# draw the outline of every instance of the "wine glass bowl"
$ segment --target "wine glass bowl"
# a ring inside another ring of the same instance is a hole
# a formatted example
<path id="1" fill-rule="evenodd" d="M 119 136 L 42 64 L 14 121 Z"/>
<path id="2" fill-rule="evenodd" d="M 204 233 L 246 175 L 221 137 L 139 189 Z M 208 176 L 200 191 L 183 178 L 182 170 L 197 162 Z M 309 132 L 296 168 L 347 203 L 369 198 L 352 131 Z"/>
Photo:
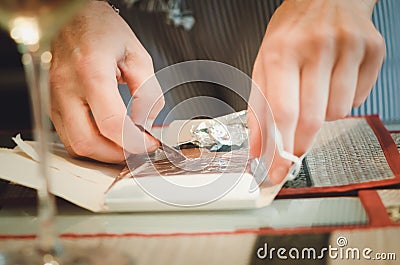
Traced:
<path id="1" fill-rule="evenodd" d="M 0 23 L 3 28 L 9 31 L 10 35 L 21 48 L 20 52 L 24 54 L 26 48 L 30 52 L 35 52 L 40 49 L 43 50 L 48 50 L 52 40 L 62 26 L 75 14 L 80 10 L 87 0 L 2 0 L 0 3 Z"/>

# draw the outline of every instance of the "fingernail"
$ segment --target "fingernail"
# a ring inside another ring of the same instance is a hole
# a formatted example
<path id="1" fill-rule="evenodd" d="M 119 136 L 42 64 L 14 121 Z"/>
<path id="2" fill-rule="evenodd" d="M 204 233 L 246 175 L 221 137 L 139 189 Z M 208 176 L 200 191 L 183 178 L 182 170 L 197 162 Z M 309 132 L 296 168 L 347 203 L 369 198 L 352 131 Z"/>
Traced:
<path id="1" fill-rule="evenodd" d="M 282 182 L 285 178 L 288 173 L 288 168 L 284 167 L 278 167 L 272 171 L 269 177 L 271 182 L 275 184 L 278 184 Z"/>

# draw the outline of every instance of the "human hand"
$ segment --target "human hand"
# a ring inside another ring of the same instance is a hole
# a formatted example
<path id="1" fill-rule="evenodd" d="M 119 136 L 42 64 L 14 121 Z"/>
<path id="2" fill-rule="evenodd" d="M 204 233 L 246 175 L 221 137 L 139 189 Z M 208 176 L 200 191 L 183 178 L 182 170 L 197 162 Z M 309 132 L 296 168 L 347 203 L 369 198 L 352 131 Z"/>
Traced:
<path id="1" fill-rule="evenodd" d="M 131 153 L 140 153 L 148 151 L 154 151 L 158 146 L 158 141 L 138 129 L 134 124 L 148 125 L 147 120 L 153 121 L 164 105 L 161 88 L 153 77 L 150 82 L 146 82 L 145 89 L 138 90 L 139 86 L 153 74 L 152 59 L 126 23 L 106 2 L 96 1 L 91 1 L 82 13 L 65 27 L 53 43 L 53 60 L 50 73 L 51 97 L 51 118 L 58 133 L 68 152 L 73 156 L 86 157 L 105 162 L 117 163 L 124 160 L 123 143 L 124 136 L 124 149 Z M 127 83 L 133 98 L 131 117 L 126 119 L 126 108 L 118 90 L 118 83 Z"/>
<path id="2" fill-rule="evenodd" d="M 286 0 L 276 11 L 270 21 L 256 59 L 252 78 L 259 88 L 252 87 L 249 103 L 250 150 L 253 157 L 258 157 L 266 153 L 274 153 L 274 144 L 271 140 L 271 120 L 268 122 L 268 103 L 274 117 L 275 123 L 282 135 L 284 151 L 300 156 L 308 150 L 324 121 L 331 121 L 345 117 L 350 111 L 352 106 L 359 106 L 366 99 L 378 76 L 385 54 L 385 45 L 382 37 L 371 22 L 371 17 L 375 0 L 358 0 L 354 1 L 342 0 Z M 275 153 L 269 173 L 270 182 L 279 183 L 285 178 L 291 163 Z"/>

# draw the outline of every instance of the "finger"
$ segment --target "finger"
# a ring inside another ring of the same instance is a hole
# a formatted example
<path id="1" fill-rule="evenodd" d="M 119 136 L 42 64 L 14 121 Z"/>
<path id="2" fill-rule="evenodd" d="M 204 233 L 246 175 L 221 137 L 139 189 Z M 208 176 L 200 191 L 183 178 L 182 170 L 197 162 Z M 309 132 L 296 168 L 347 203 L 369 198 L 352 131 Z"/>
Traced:
<path id="1" fill-rule="evenodd" d="M 85 71 L 81 77 L 84 86 L 87 92 L 87 100 L 98 128 L 103 136 L 111 140 L 131 153 L 141 153 L 155 150 L 158 145 L 158 141 L 146 134 L 140 131 L 138 127 L 134 125 L 131 119 L 126 119 L 126 108 L 118 91 L 117 82 L 115 75 L 115 67 L 109 63 L 113 58 L 103 58 L 103 61 L 99 59 L 92 66 L 101 64 L 102 68 L 94 67 Z"/>
<path id="2" fill-rule="evenodd" d="M 259 157 L 265 160 L 262 162 L 265 163 L 266 174 L 269 173 L 272 162 L 275 156 L 275 140 L 273 136 L 275 132 L 275 124 L 273 114 L 267 99 L 265 90 L 266 84 L 264 65 L 260 59 L 263 56 L 259 56 L 255 63 L 252 77 L 253 77 L 248 107 L 248 126 L 250 133 L 250 157 Z M 264 181 L 262 178 L 260 181 Z"/>
<path id="3" fill-rule="evenodd" d="M 249 99 L 247 117 L 247 125 L 249 129 L 250 152 L 250 156 L 254 158 L 261 157 L 263 150 L 266 149 L 264 138 L 262 134 L 267 134 L 266 120 L 264 119 L 265 105 L 268 103 L 264 94 L 260 89 L 260 87 L 265 87 L 264 70 L 261 63 L 256 62 L 254 68 L 252 76 L 253 79 Z"/>
<path id="4" fill-rule="evenodd" d="M 265 128 L 265 126 L 262 126 L 258 118 L 256 118 L 260 116 L 255 113 L 260 113 L 251 106 L 255 105 L 253 101 L 249 100 L 249 104 L 247 114 L 247 125 L 249 129 L 250 155 L 250 157 L 255 158 L 261 157 L 262 147 L 263 144 L 263 140 L 261 132 L 263 127 Z M 251 99 L 251 95 L 250 94 L 250 99 Z"/>
<path id="5" fill-rule="evenodd" d="M 380 34 L 377 37 L 367 43 L 365 55 L 359 69 L 359 75 L 353 104 L 354 108 L 359 106 L 365 101 L 374 85 L 377 79 L 384 60 L 385 54 L 385 44 L 384 40 Z"/>
<path id="6" fill-rule="evenodd" d="M 58 105 L 60 113 L 53 115 L 53 121 L 63 143 L 70 154 L 78 156 L 91 158 L 103 162 L 118 163 L 124 160 L 124 156 L 122 148 L 110 140 L 101 135 L 92 117 L 90 116 L 88 106 L 83 103 L 80 99 L 73 97 L 69 97 L 67 101 L 61 100 Z"/>
<path id="7" fill-rule="evenodd" d="M 276 150 L 274 155 L 273 158 L 272 164 L 269 173 L 269 179 L 272 184 L 278 184 L 285 180 L 286 177 L 292 164 L 290 161 L 282 158 L 277 150 L 278 149 L 274 149 Z"/>
<path id="8" fill-rule="evenodd" d="M 131 112 L 130 116 L 134 122 L 142 125 L 149 129 L 150 129 L 154 121 L 164 106 L 165 102 L 161 88 L 155 76 L 153 76 L 145 82 L 142 86 L 134 92 L 131 107 Z"/>
<path id="9" fill-rule="evenodd" d="M 333 60 L 329 60 L 324 58 L 320 58 L 316 61 L 307 63 L 302 67 L 301 76 L 300 103 L 300 112 L 295 135 L 294 153 L 297 157 L 303 155 L 309 148 L 312 143 L 315 136 L 325 120 L 326 108 L 328 103 L 330 79 L 332 68 Z"/>
<path id="10" fill-rule="evenodd" d="M 343 118 L 348 115 L 351 109 L 353 102 L 355 94 L 358 77 L 359 68 L 362 56 L 352 52 L 349 50 L 340 55 L 338 60 L 333 70 L 332 75 L 330 90 L 327 109 L 326 114 L 326 120 L 330 121 L 339 119 Z"/>
<path id="11" fill-rule="evenodd" d="M 283 143 L 283 149 L 289 153 L 293 153 L 295 131 L 299 114 L 299 66 L 293 59 L 279 57 L 277 58 L 267 58 L 264 60 L 265 66 L 264 65 L 266 81 L 264 90 L 265 90 L 267 100 L 271 107 L 277 129 L 280 131 Z M 274 157 L 269 176 L 272 183 L 281 183 L 287 175 L 291 162 L 276 155 Z"/>
<path id="12" fill-rule="evenodd" d="M 133 121 L 146 127 L 150 127 L 152 123 L 164 106 L 164 99 L 161 87 L 155 75 L 151 59 L 143 48 L 143 54 L 134 58 L 128 55 L 125 59 L 125 63 L 121 65 L 122 73 L 127 83 L 132 95 L 131 111 L 130 115 Z"/>

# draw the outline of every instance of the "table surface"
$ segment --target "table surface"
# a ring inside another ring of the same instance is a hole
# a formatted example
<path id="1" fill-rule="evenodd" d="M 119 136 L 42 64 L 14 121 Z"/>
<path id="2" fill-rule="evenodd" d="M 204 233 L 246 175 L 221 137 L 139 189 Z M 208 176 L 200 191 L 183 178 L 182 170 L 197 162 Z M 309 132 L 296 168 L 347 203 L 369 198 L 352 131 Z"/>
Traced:
<path id="1" fill-rule="evenodd" d="M 330 226 L 335 227 L 344 234 L 361 244 L 364 237 L 383 238 L 378 246 L 387 249 L 400 249 L 399 241 L 391 240 L 400 236 L 400 228 L 363 229 L 368 223 L 368 217 L 358 197 L 328 197 L 326 198 L 291 199 L 276 200 L 269 206 L 261 209 L 233 211 L 220 211 L 149 213 L 95 214 L 80 208 L 58 198 L 58 214 L 56 220 L 56 229 L 58 234 L 62 234 L 63 241 L 85 246 L 96 246 L 100 244 L 110 246 L 114 249 L 120 249 L 132 255 L 137 264 L 186 264 L 190 262 L 194 264 L 258 264 L 259 260 L 254 258 L 255 249 L 260 240 L 265 240 L 270 243 L 287 242 L 282 244 L 306 244 L 323 245 L 335 239 L 338 234 L 334 232 L 312 232 L 314 228 Z M 2 204 L 0 211 L 0 250 L 8 246 L 30 242 L 37 229 L 37 220 L 34 200 L 27 204 Z M 277 231 L 277 234 L 261 235 L 256 231 L 260 228 L 270 228 Z M 389 130 L 400 130 L 399 124 L 389 126 Z M 8 143 L 4 136 L 8 134 L 4 133 L 0 135 L 1 143 Z M 331 260 L 320 264 L 336 264 Z M 354 237 L 354 231 L 359 229 L 358 236 Z M 305 234 L 301 228 L 309 228 Z M 356 230 L 347 228 L 356 225 Z"/>

